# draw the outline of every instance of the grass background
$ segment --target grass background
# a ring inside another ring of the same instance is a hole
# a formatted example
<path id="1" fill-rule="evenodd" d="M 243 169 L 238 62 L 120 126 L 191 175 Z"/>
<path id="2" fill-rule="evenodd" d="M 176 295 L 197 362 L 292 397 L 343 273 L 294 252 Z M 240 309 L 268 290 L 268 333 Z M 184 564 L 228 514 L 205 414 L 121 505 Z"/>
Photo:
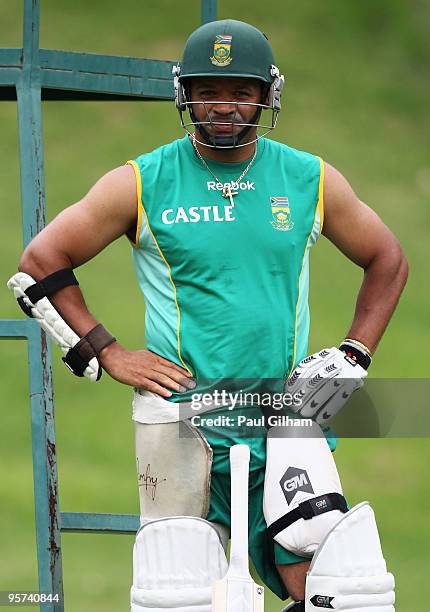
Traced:
<path id="1" fill-rule="evenodd" d="M 377 354 L 371 373 L 372 377 L 400 378 L 429 377 L 429 362 L 421 357 L 430 340 L 428 321 L 428 290 L 430 166 L 428 136 L 430 127 L 429 36 L 430 4 L 422 0 L 327 0 L 323 3 L 267 0 L 263 3 L 219 0 L 218 16 L 248 20 L 268 34 L 279 65 L 287 77 L 283 111 L 274 138 L 320 155 L 346 175 L 361 198 L 372 206 L 398 236 L 410 262 L 409 284 Z M 61 364 L 58 351 L 54 350 L 55 401 L 60 504 L 63 511 L 138 513 L 129 389 L 105 377 L 95 386 L 70 376 Z M 429 469 L 430 447 L 427 439 L 341 440 L 336 458 L 346 494 L 352 504 L 369 498 L 376 512 L 386 559 L 397 580 L 397 612 L 427 612 L 430 590 L 427 576 L 430 527 L 426 516 L 430 501 Z M 81 197 L 104 172 L 181 134 L 176 111 L 171 103 L 113 102 L 43 103 L 47 218 Z M 138 2 L 43 0 L 41 15 L 41 47 L 177 60 L 187 35 L 199 24 L 200 2 L 193 0 L 179 4 L 171 0 L 150 3 Z M 3 341 L 0 346 L 1 408 L 0 485 L 0 590 L 37 588 L 31 449 L 26 347 L 23 342 Z M 127 610 L 133 537 L 65 534 L 62 538 L 66 609 L 73 612 Z M 140 348 L 144 339 L 143 302 L 135 284 L 128 242 L 123 238 L 78 272 L 90 309 L 129 348 Z M 349 325 L 362 274 L 322 238 L 312 257 L 311 306 L 312 310 L 311 351 L 340 341 Z M 4 283 L 15 270 L 22 246 L 16 103 L 0 103 L 0 194 L 1 318 L 20 317 Z M 0 0 L 0 46 L 21 47 L 22 3 Z M 269 596 L 268 611 L 280 610 L 281 604 Z"/>

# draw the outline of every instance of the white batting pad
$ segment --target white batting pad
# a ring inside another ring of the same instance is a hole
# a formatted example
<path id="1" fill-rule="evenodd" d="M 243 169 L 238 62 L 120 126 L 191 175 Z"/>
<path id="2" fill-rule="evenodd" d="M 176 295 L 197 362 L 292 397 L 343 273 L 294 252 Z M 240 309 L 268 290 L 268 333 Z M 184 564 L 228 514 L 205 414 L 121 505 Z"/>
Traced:
<path id="1" fill-rule="evenodd" d="M 133 555 L 133 585 L 131 589 L 131 612 L 164 612 L 168 610 L 179 612 L 211 612 L 212 583 L 224 576 L 227 571 L 227 559 L 217 531 L 210 523 L 202 519 L 190 517 L 172 517 L 149 522 L 142 526 L 137 534 Z"/>
<path id="2" fill-rule="evenodd" d="M 32 316 L 48 335 L 61 349 L 63 356 L 66 356 L 70 348 L 72 348 L 79 342 L 80 338 L 63 319 L 47 297 L 41 298 L 35 305 L 31 302 L 24 291 L 37 282 L 30 275 L 20 272 L 10 278 L 7 284 L 8 288 L 13 292 L 16 298 L 22 298 L 25 303 L 31 310 Z M 95 357 L 90 360 L 88 365 L 84 372 L 84 376 L 93 382 L 97 381 L 99 370 L 99 365 L 98 361 Z"/>
<path id="3" fill-rule="evenodd" d="M 266 522 L 269 526 L 281 517 L 295 509 L 302 502 L 327 493 L 343 493 L 336 466 L 328 444 L 319 426 L 314 422 L 312 427 L 274 427 L 269 430 L 267 438 L 267 453 L 263 508 Z M 275 536 L 275 540 L 283 547 L 298 555 L 311 556 L 327 534 L 342 516 L 341 510 L 333 510 L 306 520 L 301 518 Z"/>
<path id="4" fill-rule="evenodd" d="M 368 502 L 363 502 L 345 514 L 323 541 L 314 556 L 307 576 L 305 612 L 316 612 L 323 609 L 346 610 L 350 612 L 395 612 L 394 576 L 387 572 L 386 563 L 383 556 L 374 513 Z"/>
<path id="5" fill-rule="evenodd" d="M 212 449 L 201 432 L 187 421 L 174 423 L 150 424 L 134 423 L 135 429 L 136 456 L 141 518 L 145 520 L 164 517 L 182 515 L 206 518 L 209 509 L 210 495 L 210 479 L 212 460 Z"/>

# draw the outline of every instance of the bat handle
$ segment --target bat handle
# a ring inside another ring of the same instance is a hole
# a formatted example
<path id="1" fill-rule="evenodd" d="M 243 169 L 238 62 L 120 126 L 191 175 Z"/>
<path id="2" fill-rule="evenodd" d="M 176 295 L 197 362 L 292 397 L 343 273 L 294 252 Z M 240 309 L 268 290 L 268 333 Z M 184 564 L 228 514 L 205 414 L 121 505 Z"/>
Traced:
<path id="1" fill-rule="evenodd" d="M 249 577 L 248 546 L 248 495 L 249 473 L 250 451 L 249 446 L 245 444 L 238 444 L 231 447 L 230 452 L 231 478 L 231 537 L 230 556 L 229 573 L 236 576 Z"/>

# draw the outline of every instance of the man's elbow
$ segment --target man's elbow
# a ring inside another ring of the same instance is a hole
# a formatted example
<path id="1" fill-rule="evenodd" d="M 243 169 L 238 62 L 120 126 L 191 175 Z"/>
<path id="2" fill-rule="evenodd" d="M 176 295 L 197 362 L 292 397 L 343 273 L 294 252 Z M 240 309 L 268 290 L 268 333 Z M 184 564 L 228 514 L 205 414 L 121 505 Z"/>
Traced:
<path id="1" fill-rule="evenodd" d="M 34 269 L 37 267 L 35 259 L 32 250 L 31 245 L 28 245 L 22 254 L 19 261 L 18 265 L 18 269 L 20 272 L 24 272 L 33 276 Z"/>
<path id="2" fill-rule="evenodd" d="M 380 242 L 374 253 L 363 268 L 365 273 L 377 274 L 384 278 L 384 282 L 391 284 L 393 282 L 400 287 L 401 292 L 407 281 L 409 268 L 407 259 L 403 250 L 396 238 L 393 236 Z"/>
<path id="3" fill-rule="evenodd" d="M 54 264 L 54 259 L 47 251 L 37 247 L 31 242 L 25 249 L 20 258 L 18 265 L 18 271 L 26 273 L 38 280 L 46 276 L 52 272 L 64 266 L 59 266 Z"/>
<path id="4" fill-rule="evenodd" d="M 399 281 L 403 290 L 404 286 L 405 286 L 408 279 L 409 271 L 409 266 L 408 261 L 401 247 L 400 248 L 399 260 L 398 271 L 398 275 Z"/>
<path id="5" fill-rule="evenodd" d="M 392 243 L 386 246 L 380 256 L 380 260 L 388 273 L 399 287 L 401 292 L 406 284 L 408 278 L 409 268 L 408 262 L 405 254 L 397 239 L 394 238 Z"/>

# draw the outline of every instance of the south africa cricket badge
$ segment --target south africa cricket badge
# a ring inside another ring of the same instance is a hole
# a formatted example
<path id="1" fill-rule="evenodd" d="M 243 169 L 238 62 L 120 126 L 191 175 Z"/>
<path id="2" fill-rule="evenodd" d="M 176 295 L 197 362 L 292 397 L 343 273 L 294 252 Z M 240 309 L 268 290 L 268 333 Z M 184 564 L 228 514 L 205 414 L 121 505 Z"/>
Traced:
<path id="1" fill-rule="evenodd" d="M 288 197 L 271 197 L 270 199 L 272 214 L 272 218 L 271 223 L 273 227 L 277 230 L 282 231 L 287 231 L 291 230 L 294 226 L 294 222 L 291 217 L 291 212 L 289 204 Z"/>
<path id="2" fill-rule="evenodd" d="M 212 63 L 216 66 L 225 66 L 230 64 L 232 60 L 231 53 L 231 47 L 232 35 L 217 35 L 215 39 L 214 46 L 214 55 L 210 58 Z"/>

